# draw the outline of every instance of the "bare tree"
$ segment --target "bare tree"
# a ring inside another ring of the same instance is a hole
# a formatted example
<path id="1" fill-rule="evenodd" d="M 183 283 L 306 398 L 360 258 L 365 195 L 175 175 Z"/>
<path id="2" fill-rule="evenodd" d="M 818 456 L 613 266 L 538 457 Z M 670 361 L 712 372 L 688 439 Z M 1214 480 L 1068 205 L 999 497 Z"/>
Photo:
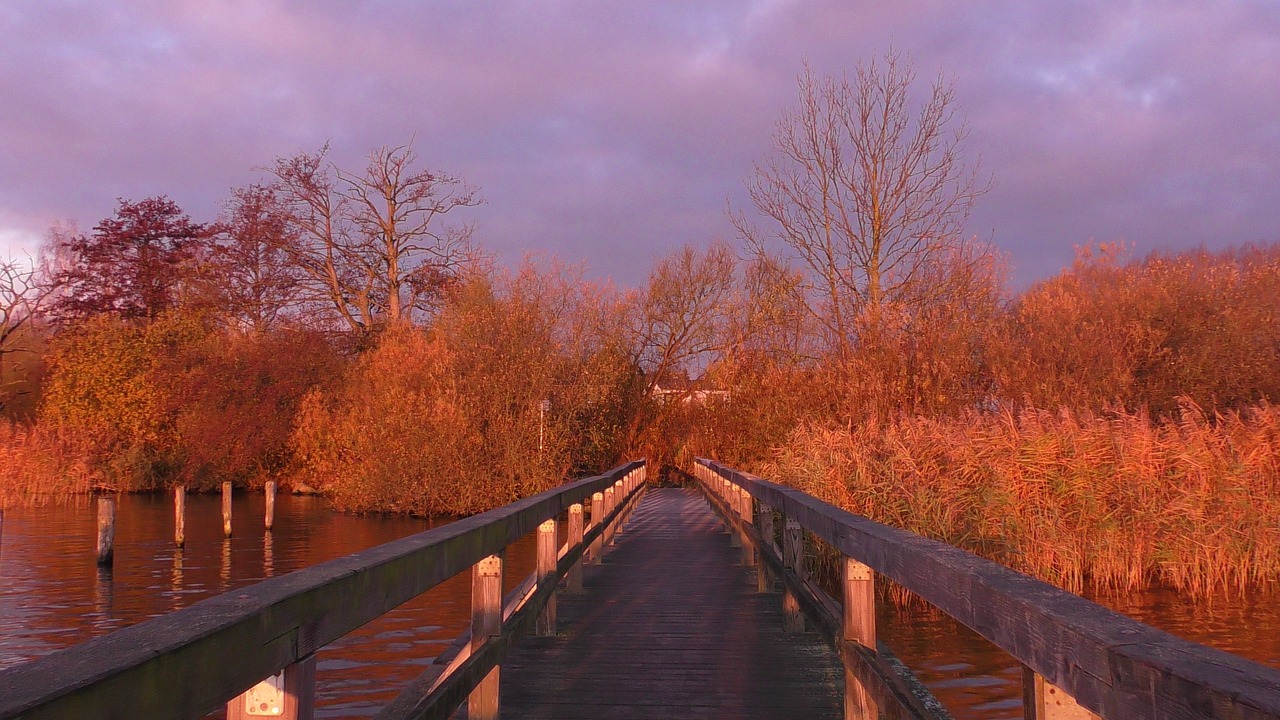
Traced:
<path id="1" fill-rule="evenodd" d="M 32 331 L 31 324 L 50 295 L 53 287 L 45 278 L 45 274 L 40 266 L 29 259 L 23 260 L 9 258 L 0 261 L 0 409 L 7 407 L 14 394 L 14 386 L 20 385 L 22 378 L 8 379 L 8 360 L 10 355 L 30 351 L 32 347 L 24 340 Z"/>
<path id="2" fill-rule="evenodd" d="M 859 65 L 852 77 L 817 76 L 807 64 L 799 79 L 799 107 L 783 114 L 773 138 L 773 157 L 758 166 L 748 188 L 755 207 L 770 222 L 765 235 L 758 232 L 739 214 L 733 218 L 740 231 L 762 252 L 770 238 L 781 242 L 804 265 L 811 314 L 823 323 L 842 359 L 847 358 L 858 317 L 875 321 L 886 304 L 927 301 L 927 266 L 963 243 L 961 234 L 975 200 L 989 187 L 963 161 L 961 149 L 968 131 L 956 118 L 953 86 L 939 78 L 916 110 L 910 94 L 916 77 L 908 61 L 892 50 L 883 58 Z"/>
<path id="3" fill-rule="evenodd" d="M 277 180 L 273 187 L 288 210 L 298 239 L 291 247 L 295 263 L 305 274 L 316 295 L 328 301 L 352 330 L 370 329 L 381 321 L 399 322 L 408 318 L 415 308 L 429 307 L 446 285 L 478 257 L 471 243 L 471 226 L 441 227 L 441 217 L 456 209 L 481 204 L 477 190 L 452 175 L 415 167 L 417 156 L 409 145 L 375 149 L 363 174 L 349 173 L 326 161 L 328 146 L 316 153 L 278 159 L 270 170 Z"/>

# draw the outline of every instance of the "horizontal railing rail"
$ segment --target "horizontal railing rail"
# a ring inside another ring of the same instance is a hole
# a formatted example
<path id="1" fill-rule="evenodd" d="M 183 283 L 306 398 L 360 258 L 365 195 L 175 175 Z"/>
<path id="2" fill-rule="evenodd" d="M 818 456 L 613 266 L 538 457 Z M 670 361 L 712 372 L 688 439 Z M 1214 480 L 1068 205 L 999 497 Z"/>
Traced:
<path id="1" fill-rule="evenodd" d="M 200 718 L 284 669 L 312 662 L 315 651 L 455 575 L 501 553 L 509 545 L 586 499 L 595 499 L 591 529 L 584 533 L 585 541 L 563 549 L 555 580 L 569 571 L 588 546 L 598 555 L 600 541 L 617 525 L 608 523 L 628 511 L 622 495 L 632 499 L 641 490 L 644 477 L 643 460 L 622 465 L 604 474 L 573 482 L 497 509 L 325 563 L 238 589 L 0 672 L 0 718 Z M 522 629 L 526 618 L 538 614 L 554 590 L 554 581 L 544 578 L 507 620 Z M 600 504 L 601 493 L 613 499 L 616 486 L 618 495 L 607 509 Z M 494 644 L 486 639 L 472 644 L 473 652 Z M 489 662 L 477 660 L 458 667 L 476 668 Z M 502 652 L 484 648 L 484 657 L 500 657 Z"/>
<path id="2" fill-rule="evenodd" d="M 759 518 L 772 520 L 775 509 L 788 522 L 810 533 L 846 556 L 844 588 L 868 587 L 872 571 L 890 579 L 978 633 L 1024 665 L 1026 718 L 1081 717 L 1086 711 L 1107 720 L 1280 719 L 1280 671 L 1158 630 L 1075 595 L 957 548 L 841 510 L 796 489 L 776 484 L 706 459 L 696 459 L 695 475 L 723 498 L 747 497 L 745 504 L 724 503 L 741 519 L 760 505 Z M 800 563 L 787 558 L 789 528 L 783 527 L 783 567 L 794 571 Z M 1063 693 L 1076 708 L 1050 708 Z M 774 535 L 771 527 L 760 538 Z"/>

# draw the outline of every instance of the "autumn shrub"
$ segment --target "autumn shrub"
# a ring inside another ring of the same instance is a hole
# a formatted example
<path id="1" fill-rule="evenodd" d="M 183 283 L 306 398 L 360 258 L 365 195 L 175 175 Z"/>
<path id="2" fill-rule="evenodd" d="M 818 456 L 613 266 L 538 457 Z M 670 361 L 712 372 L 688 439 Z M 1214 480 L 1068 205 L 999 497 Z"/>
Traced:
<path id="1" fill-rule="evenodd" d="M 38 504 L 89 492 L 102 480 L 89 461 L 92 449 L 83 437 L 51 427 L 2 421 L 0 425 L 0 509 L 17 505 Z"/>
<path id="2" fill-rule="evenodd" d="M 1209 415 L 1185 401 L 1179 416 L 1156 422 L 1145 415 L 1120 412 L 1101 414 L 1038 411 L 970 413 L 956 419 L 903 418 L 889 424 L 836 429 L 809 422 L 798 429 L 774 459 L 755 468 L 853 512 L 970 550 L 1070 590 L 1125 591 L 1159 584 L 1197 596 L 1225 589 L 1236 591 L 1280 579 L 1280 424 L 1280 407 L 1267 404 Z"/>
<path id="3" fill-rule="evenodd" d="M 527 267 L 512 277 L 477 278 L 457 289 L 430 327 L 397 326 L 384 333 L 376 347 L 361 355 L 333 388 L 317 388 L 304 402 L 294 438 L 298 477 L 323 489 L 339 509 L 436 515 L 462 515 L 499 506 L 558 484 L 590 457 L 605 466 L 615 461 L 620 410 L 615 407 L 618 384 L 626 381 L 626 366 L 608 344 L 592 340 L 587 327 L 572 320 L 580 315 L 575 289 L 561 279 Z"/>

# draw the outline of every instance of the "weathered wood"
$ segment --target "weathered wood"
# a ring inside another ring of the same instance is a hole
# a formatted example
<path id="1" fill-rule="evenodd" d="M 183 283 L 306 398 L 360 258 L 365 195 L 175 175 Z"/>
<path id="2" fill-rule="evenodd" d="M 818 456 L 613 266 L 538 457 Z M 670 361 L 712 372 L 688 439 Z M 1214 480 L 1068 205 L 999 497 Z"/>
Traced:
<path id="1" fill-rule="evenodd" d="M 842 607 L 844 639 L 861 645 L 874 651 L 876 647 L 874 576 L 869 567 L 849 557 L 845 557 L 843 563 L 842 581 L 844 597 Z M 878 711 L 870 692 L 852 671 L 845 670 L 845 720 L 878 720 Z"/>
<path id="2" fill-rule="evenodd" d="M 757 519 L 762 546 L 760 550 L 762 555 L 771 547 L 775 547 L 775 535 L 773 509 L 767 505 L 761 503 Z M 774 588 L 774 580 L 772 572 L 767 562 L 757 562 L 757 588 L 759 592 L 772 592 Z"/>
<path id="3" fill-rule="evenodd" d="M 97 526 L 96 559 L 97 565 L 106 567 L 113 565 L 116 512 L 116 504 L 114 498 L 104 497 L 99 497 L 97 501 Z"/>
<path id="4" fill-rule="evenodd" d="M 633 462 L 602 475 L 573 482 L 501 508 L 196 603 L 188 607 L 0 671 L 0 718 L 192 718 L 206 715 L 263 679 L 507 546 L 636 466 Z M 137 693 L 137 687 L 166 687 L 165 693 Z"/>
<path id="5" fill-rule="evenodd" d="M 185 546 L 185 521 L 186 499 L 186 487 L 177 485 L 174 489 L 174 541 L 176 547 L 181 548 Z"/>
<path id="6" fill-rule="evenodd" d="M 617 506 L 617 497 L 614 489 L 611 485 L 604 490 L 604 507 L 606 515 L 612 515 L 614 510 Z M 605 526 L 605 530 L 603 538 L 603 546 L 607 547 L 613 545 L 613 536 L 616 531 L 616 523 L 608 522 Z"/>
<path id="7" fill-rule="evenodd" d="M 698 460 L 712 468 L 714 476 L 729 475 L 761 501 L 798 520 L 803 526 L 844 554 L 852 556 L 916 594 L 995 644 L 1069 694 L 1082 706 L 1103 718 L 1133 720 L 1212 718 L 1280 718 L 1280 671 L 1198 644 L 1175 637 L 1081 598 L 959 549 L 857 516 L 793 489 L 738 472 L 711 461 Z"/>
<path id="8" fill-rule="evenodd" d="M 740 519 L 743 525 L 741 548 L 741 561 L 744 566 L 751 567 L 756 564 L 755 549 L 754 544 L 750 541 L 748 527 L 755 524 L 754 509 L 754 504 L 750 495 L 746 490 L 739 490 Z"/>
<path id="9" fill-rule="evenodd" d="M 502 582 L 503 560 L 501 555 L 492 555 L 478 562 L 473 570 L 471 650 L 473 654 L 485 644 L 489 638 L 500 633 L 502 624 Z M 496 720 L 499 716 L 499 688 L 500 668 L 493 667 L 470 694 L 468 700 L 468 720 Z"/>
<path id="10" fill-rule="evenodd" d="M 785 515 L 783 542 L 783 557 L 785 569 L 792 571 L 802 579 L 806 578 L 802 529 L 800 523 L 789 515 Z M 784 588 L 783 605 L 784 630 L 797 633 L 804 632 L 805 620 L 795 593 L 791 588 Z"/>
<path id="11" fill-rule="evenodd" d="M 277 492 L 276 481 L 272 480 L 268 480 L 265 484 L 265 501 L 264 522 L 265 528 L 268 532 L 273 529 L 275 510 L 276 490 Z"/>
<path id="12" fill-rule="evenodd" d="M 545 582 L 552 576 L 556 569 L 558 548 L 557 542 L 556 521 L 552 519 L 545 522 L 539 526 L 537 541 L 537 566 L 536 575 L 539 583 Z M 537 636 L 554 636 L 556 632 L 556 598 L 553 593 L 539 615 L 535 631 Z"/>
<path id="13" fill-rule="evenodd" d="M 227 703 L 226 710 L 227 720 L 250 720 L 261 717 L 271 717 L 286 720 L 313 720 L 315 704 L 315 656 L 311 655 L 301 661 L 288 666 L 279 673 Z"/>
<path id="14" fill-rule="evenodd" d="M 596 492 L 592 496 L 591 522 L 592 526 L 601 525 L 602 521 L 605 516 L 604 494 L 601 492 Z M 603 539 L 602 535 L 591 543 L 589 551 L 591 564 L 600 564 L 601 560 Z"/>
<path id="15" fill-rule="evenodd" d="M 1098 716 L 1082 707 L 1072 698 L 1060 688 L 1048 682 L 1029 668 L 1023 666 L 1023 702 L 1025 720 L 1099 720 Z"/>
<path id="16" fill-rule="evenodd" d="M 568 532 L 567 545 L 572 547 L 582 542 L 584 530 L 583 506 L 579 503 L 575 503 L 568 508 Z M 567 575 L 567 593 L 581 593 L 583 589 L 583 562 L 580 558 L 573 565 Z"/>
<path id="17" fill-rule="evenodd" d="M 224 537 L 229 538 L 232 536 L 232 482 L 223 482 L 221 488 L 222 506 L 221 504 Z"/>

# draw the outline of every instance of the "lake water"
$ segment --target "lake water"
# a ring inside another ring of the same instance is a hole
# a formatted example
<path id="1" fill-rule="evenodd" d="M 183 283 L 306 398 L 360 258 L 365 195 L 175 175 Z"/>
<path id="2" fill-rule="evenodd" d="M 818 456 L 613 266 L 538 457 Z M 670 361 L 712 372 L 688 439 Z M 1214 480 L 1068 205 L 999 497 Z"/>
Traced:
<path id="1" fill-rule="evenodd" d="M 86 503 L 6 511 L 0 545 L 0 669 L 272 576 L 286 573 L 427 529 L 429 521 L 405 518 L 363 517 L 334 513 L 320 498 L 281 496 L 277 501 L 275 530 L 268 535 L 262 530 L 263 496 L 239 495 L 234 503 L 232 540 L 223 540 L 218 496 L 188 496 L 186 548 L 178 551 L 172 544 L 172 504 L 168 496 L 122 496 L 118 509 L 115 569 L 101 573 L 94 565 L 95 505 Z M 369 717 L 390 700 L 469 623 L 470 579 L 464 573 L 323 649 L 317 657 L 317 716 L 325 718 Z M 1021 669 L 1011 658 L 941 614 L 881 606 L 879 635 L 920 675 L 958 719 L 1021 718 Z M 1280 668 L 1280 613 L 1272 596 L 1190 603 L 1168 594 L 1151 593 L 1101 602 L 1176 634 Z M 508 550 L 505 584 L 511 588 L 534 568 L 534 544 L 531 536 Z"/>

